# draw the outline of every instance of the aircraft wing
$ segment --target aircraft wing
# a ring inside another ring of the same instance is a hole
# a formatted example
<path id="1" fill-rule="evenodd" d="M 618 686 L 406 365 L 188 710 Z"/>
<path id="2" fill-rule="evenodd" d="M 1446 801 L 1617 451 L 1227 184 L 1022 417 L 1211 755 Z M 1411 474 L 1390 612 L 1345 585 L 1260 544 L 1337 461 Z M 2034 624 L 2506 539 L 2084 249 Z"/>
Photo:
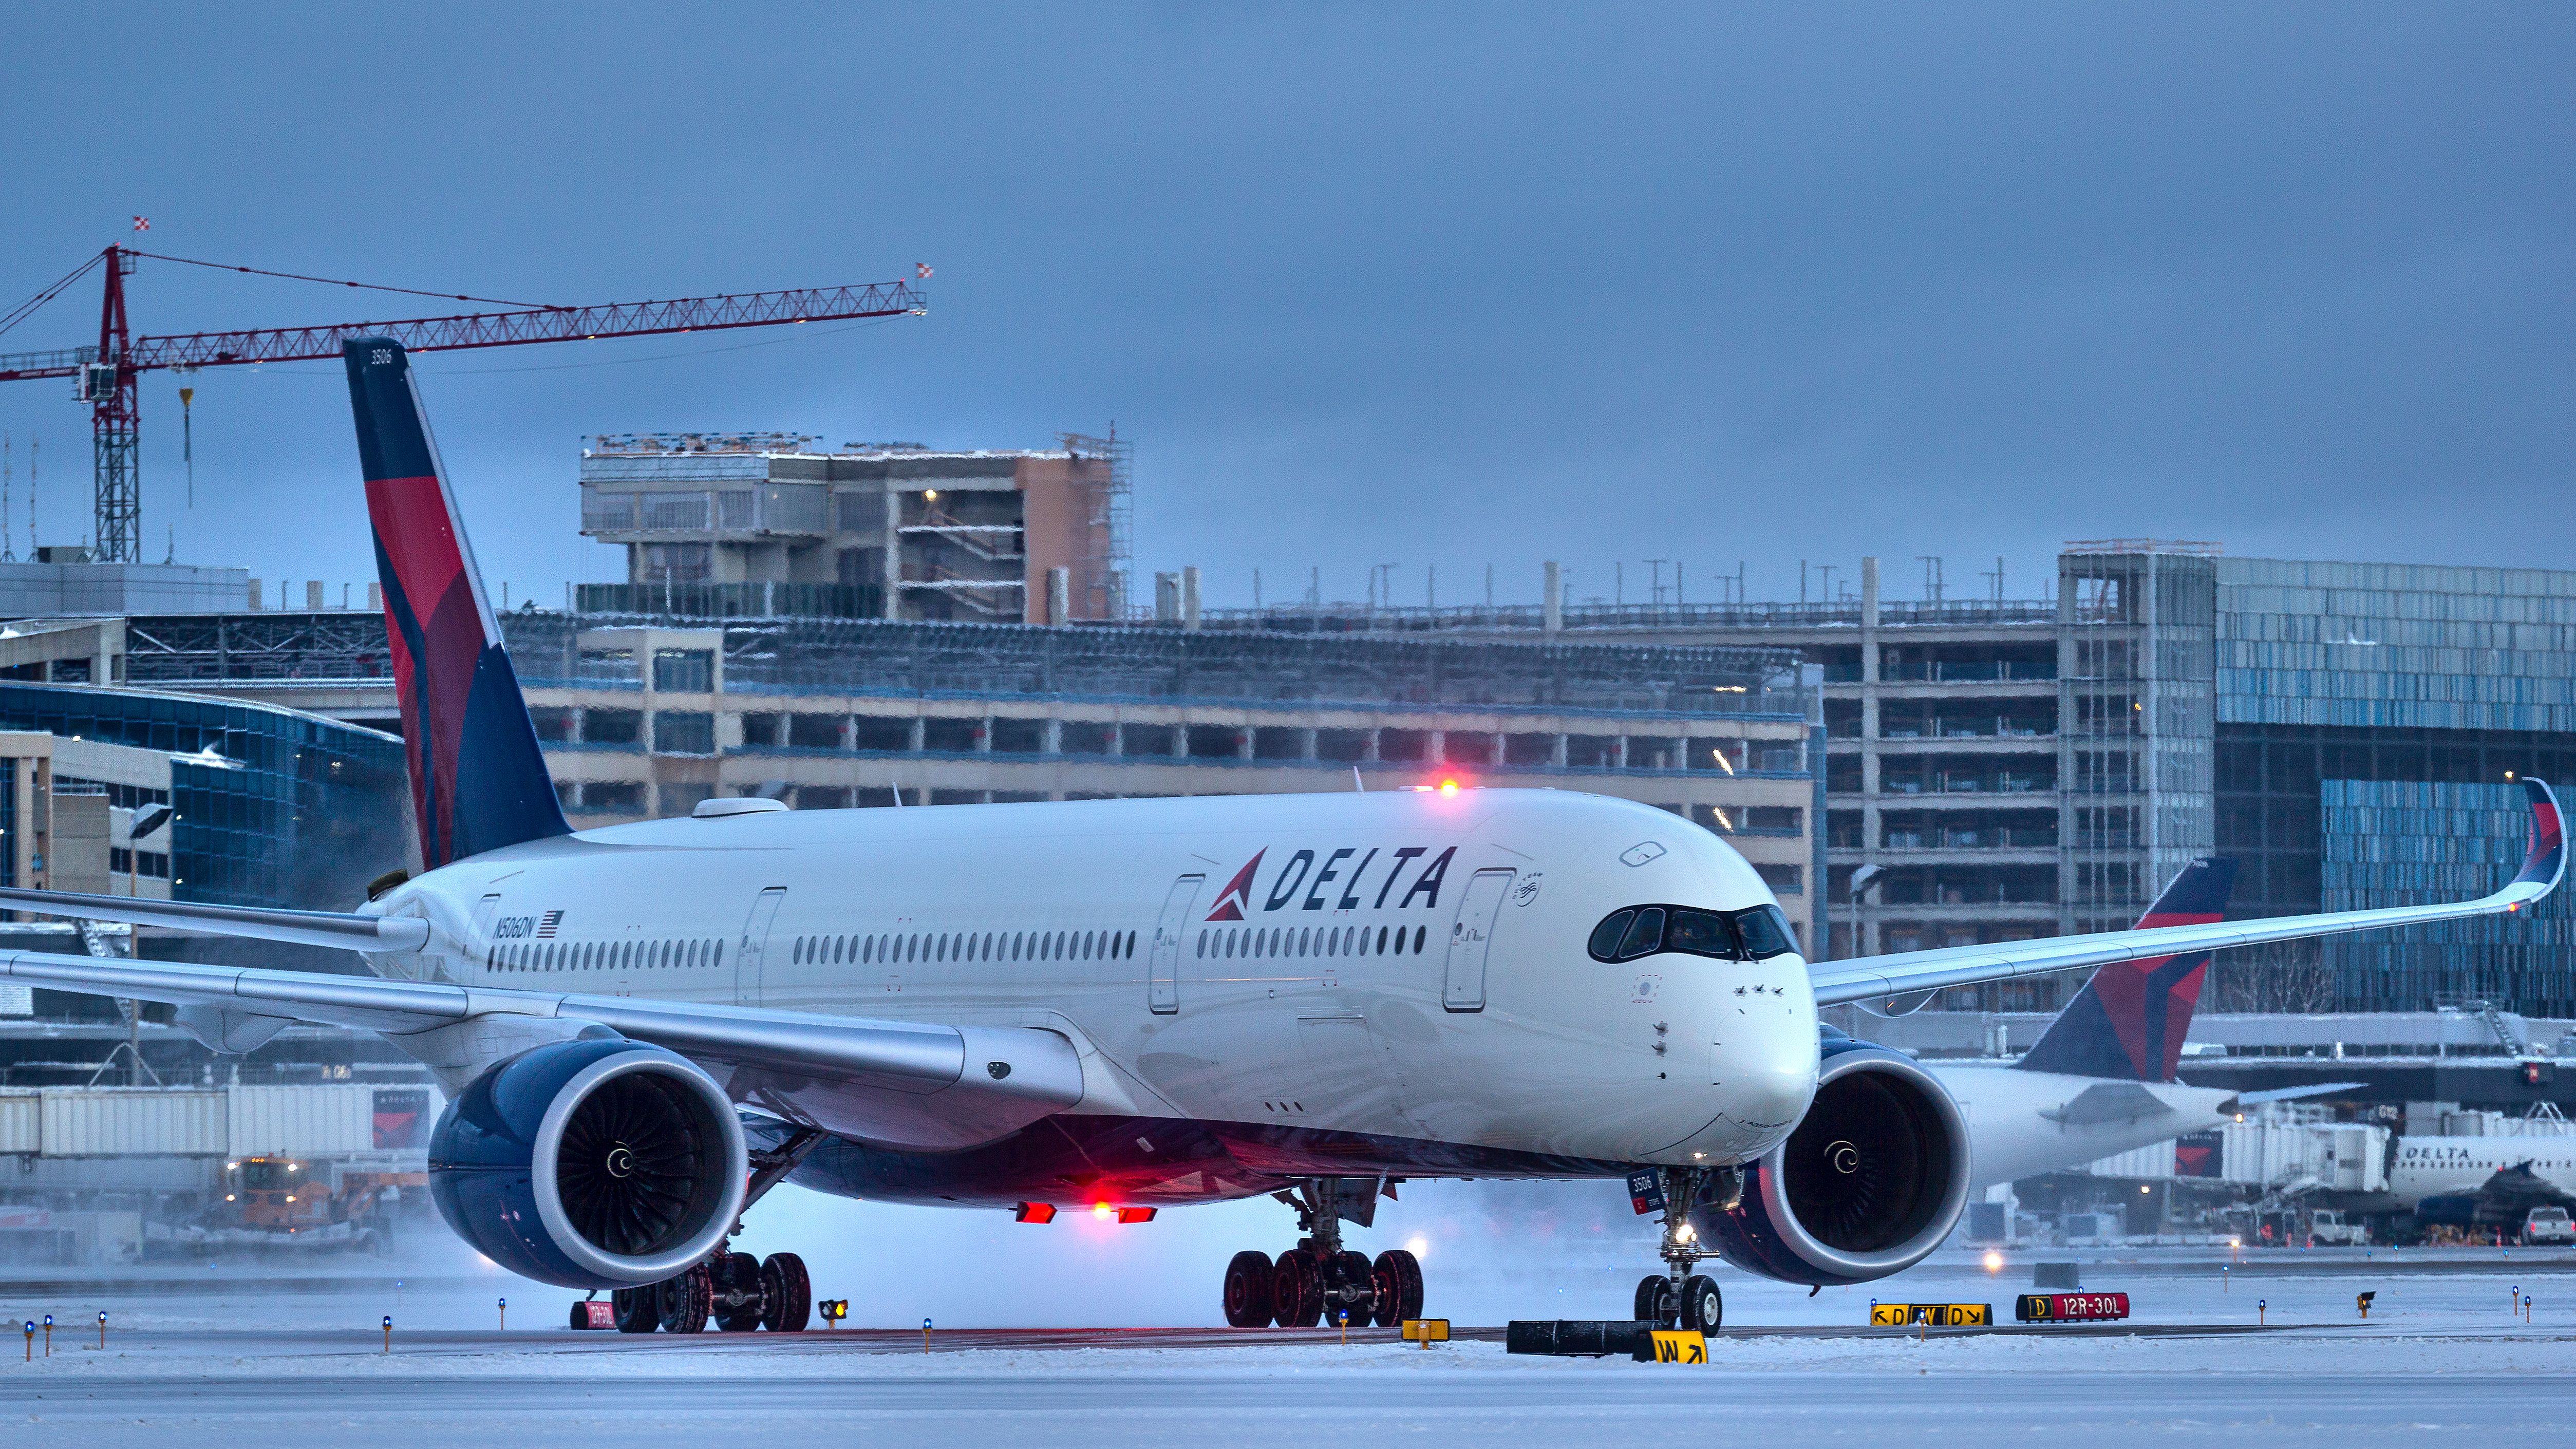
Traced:
<path id="1" fill-rule="evenodd" d="M 962 1147 L 989 1140 L 1074 1104 L 1084 1093 L 1078 1049 L 1064 1036 L 1039 1028 L 961 1026 L 861 1019 L 764 1009 L 187 963 L 0 952 L 0 979 L 53 989 L 174 1004 L 184 1025 L 223 1050 L 245 1050 L 292 1021 L 348 1026 L 401 1037 L 480 1018 L 530 1017 L 597 1024 L 627 1037 L 668 1048 L 708 1069 L 737 1101 L 759 1103 L 770 1091 L 795 1095 L 798 1116 L 844 1136 L 919 1149 Z"/>
<path id="2" fill-rule="evenodd" d="M 1817 1005 L 1887 1001 L 1893 1011 L 1902 1011 L 1900 1000 L 1943 988 L 2041 974 L 2141 958 L 2515 912 L 2551 893 L 2563 877 L 2566 855 L 2559 807 L 2545 781 L 2525 778 L 2532 819 L 2527 858 L 2519 874 L 2495 893 L 2468 902 L 2398 907 L 2120 931 L 1875 956 L 1810 966 Z"/>
<path id="3" fill-rule="evenodd" d="M 380 953 L 417 952 L 431 939 L 429 923 L 418 918 L 219 905 L 7 887 L 0 887 L 0 903 L 67 918 L 116 921 L 191 931 Z"/>

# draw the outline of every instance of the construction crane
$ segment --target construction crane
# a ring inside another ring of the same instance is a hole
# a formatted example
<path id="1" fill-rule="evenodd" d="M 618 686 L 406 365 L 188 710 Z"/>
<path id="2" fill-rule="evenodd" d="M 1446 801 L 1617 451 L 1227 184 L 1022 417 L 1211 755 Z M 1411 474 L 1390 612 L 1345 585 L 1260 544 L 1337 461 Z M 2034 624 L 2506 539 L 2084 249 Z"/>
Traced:
<path id="1" fill-rule="evenodd" d="M 103 267 L 105 281 L 96 345 L 0 356 L 0 381 L 73 378 L 76 398 L 93 407 L 96 559 L 105 562 L 141 562 L 138 378 L 145 371 L 339 358 L 344 340 L 354 336 L 390 335 L 413 353 L 925 314 L 924 295 L 908 281 L 577 307 L 550 307 L 328 326 L 131 337 L 124 284 L 140 257 L 210 266 L 111 244 L 95 258 L 0 318 L 3 331 L 94 269 Z"/>

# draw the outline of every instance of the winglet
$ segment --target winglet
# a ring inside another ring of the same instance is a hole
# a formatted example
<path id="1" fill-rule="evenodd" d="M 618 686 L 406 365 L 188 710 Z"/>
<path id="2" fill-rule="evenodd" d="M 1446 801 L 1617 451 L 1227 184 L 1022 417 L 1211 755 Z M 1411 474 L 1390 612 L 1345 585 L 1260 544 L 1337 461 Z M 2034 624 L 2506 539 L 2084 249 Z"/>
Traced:
<path id="1" fill-rule="evenodd" d="M 2522 779 L 2532 813 L 2527 859 L 2511 886 L 2539 886 L 2526 900 L 2536 900 L 2549 894 L 2562 882 L 2566 862 L 2563 817 L 2550 785 L 2535 776 Z"/>

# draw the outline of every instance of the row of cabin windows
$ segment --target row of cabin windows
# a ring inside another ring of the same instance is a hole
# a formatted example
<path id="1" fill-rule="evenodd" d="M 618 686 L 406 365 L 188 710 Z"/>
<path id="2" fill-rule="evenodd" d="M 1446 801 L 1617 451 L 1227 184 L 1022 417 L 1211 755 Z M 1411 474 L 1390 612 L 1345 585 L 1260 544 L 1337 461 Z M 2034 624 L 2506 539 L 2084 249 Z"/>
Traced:
<path id="1" fill-rule="evenodd" d="M 492 965 L 495 970 L 522 971 L 715 967 L 723 965 L 723 943 L 717 939 L 607 942 L 583 941 L 535 942 L 497 947 L 492 954 Z"/>
<path id="2" fill-rule="evenodd" d="M 1035 961 L 1129 959 L 1136 953 L 1136 932 L 1083 931 L 849 935 L 798 937 L 791 954 L 795 964 L 897 964 L 919 961 Z"/>
<path id="3" fill-rule="evenodd" d="M 1420 953 L 1427 943 L 1427 926 L 1416 926 L 1409 932 L 1402 927 L 1319 927 L 1227 928 L 1200 931 L 1196 953 L 1203 958 L 1270 957 L 1333 957 Z"/>

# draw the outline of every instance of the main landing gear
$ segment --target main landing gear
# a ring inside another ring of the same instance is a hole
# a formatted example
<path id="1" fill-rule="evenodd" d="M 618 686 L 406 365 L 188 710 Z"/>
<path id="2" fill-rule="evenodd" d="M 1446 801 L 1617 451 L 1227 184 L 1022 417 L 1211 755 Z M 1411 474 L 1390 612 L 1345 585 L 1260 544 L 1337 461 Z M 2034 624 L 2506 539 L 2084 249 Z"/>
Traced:
<path id="1" fill-rule="evenodd" d="M 619 1332 L 699 1333 L 711 1320 L 724 1332 L 803 1332 L 809 1325 L 813 1301 L 809 1272 L 799 1254 L 783 1252 L 761 1258 L 720 1248 L 705 1260 L 671 1278 L 612 1294 L 613 1316 Z M 821 1130 L 801 1128 L 775 1147 L 750 1153 L 752 1173 L 745 1195 L 744 1211 L 781 1181 L 825 1138 Z"/>
<path id="2" fill-rule="evenodd" d="M 747 1332 L 762 1328 L 780 1332 L 804 1331 L 810 1321 L 812 1302 L 810 1276 L 799 1254 L 781 1252 L 762 1259 L 743 1253 L 720 1251 L 685 1272 L 657 1283 L 615 1291 L 612 1300 L 616 1328 L 625 1333 L 699 1333 L 712 1321 L 723 1332 Z"/>
<path id="3" fill-rule="evenodd" d="M 1301 1180 L 1297 1188 L 1274 1195 L 1297 1211 L 1301 1236 L 1295 1247 L 1277 1257 L 1249 1250 L 1235 1254 L 1225 1272 L 1223 1302 L 1226 1321 L 1233 1327 L 1341 1325 L 1391 1327 L 1422 1314 L 1423 1282 L 1415 1255 L 1400 1249 L 1381 1253 L 1374 1259 L 1343 1247 L 1340 1226 L 1345 1219 L 1370 1226 L 1381 1179 L 1327 1177 Z"/>
<path id="4" fill-rule="evenodd" d="M 1634 1318 L 1664 1327 L 1708 1333 L 1720 1329 L 1723 1313 L 1722 1293 L 1714 1279 L 1691 1271 L 1700 1260 L 1717 1257 L 1715 1250 L 1701 1246 L 1690 1220 L 1692 1206 L 1704 1201 L 1721 1211 L 1732 1209 L 1739 1202 L 1743 1185 L 1740 1169 L 1657 1168 L 1658 1182 L 1665 1206 L 1659 1254 L 1667 1264 L 1667 1273 L 1645 1277 L 1638 1283 L 1634 1299 Z"/>

